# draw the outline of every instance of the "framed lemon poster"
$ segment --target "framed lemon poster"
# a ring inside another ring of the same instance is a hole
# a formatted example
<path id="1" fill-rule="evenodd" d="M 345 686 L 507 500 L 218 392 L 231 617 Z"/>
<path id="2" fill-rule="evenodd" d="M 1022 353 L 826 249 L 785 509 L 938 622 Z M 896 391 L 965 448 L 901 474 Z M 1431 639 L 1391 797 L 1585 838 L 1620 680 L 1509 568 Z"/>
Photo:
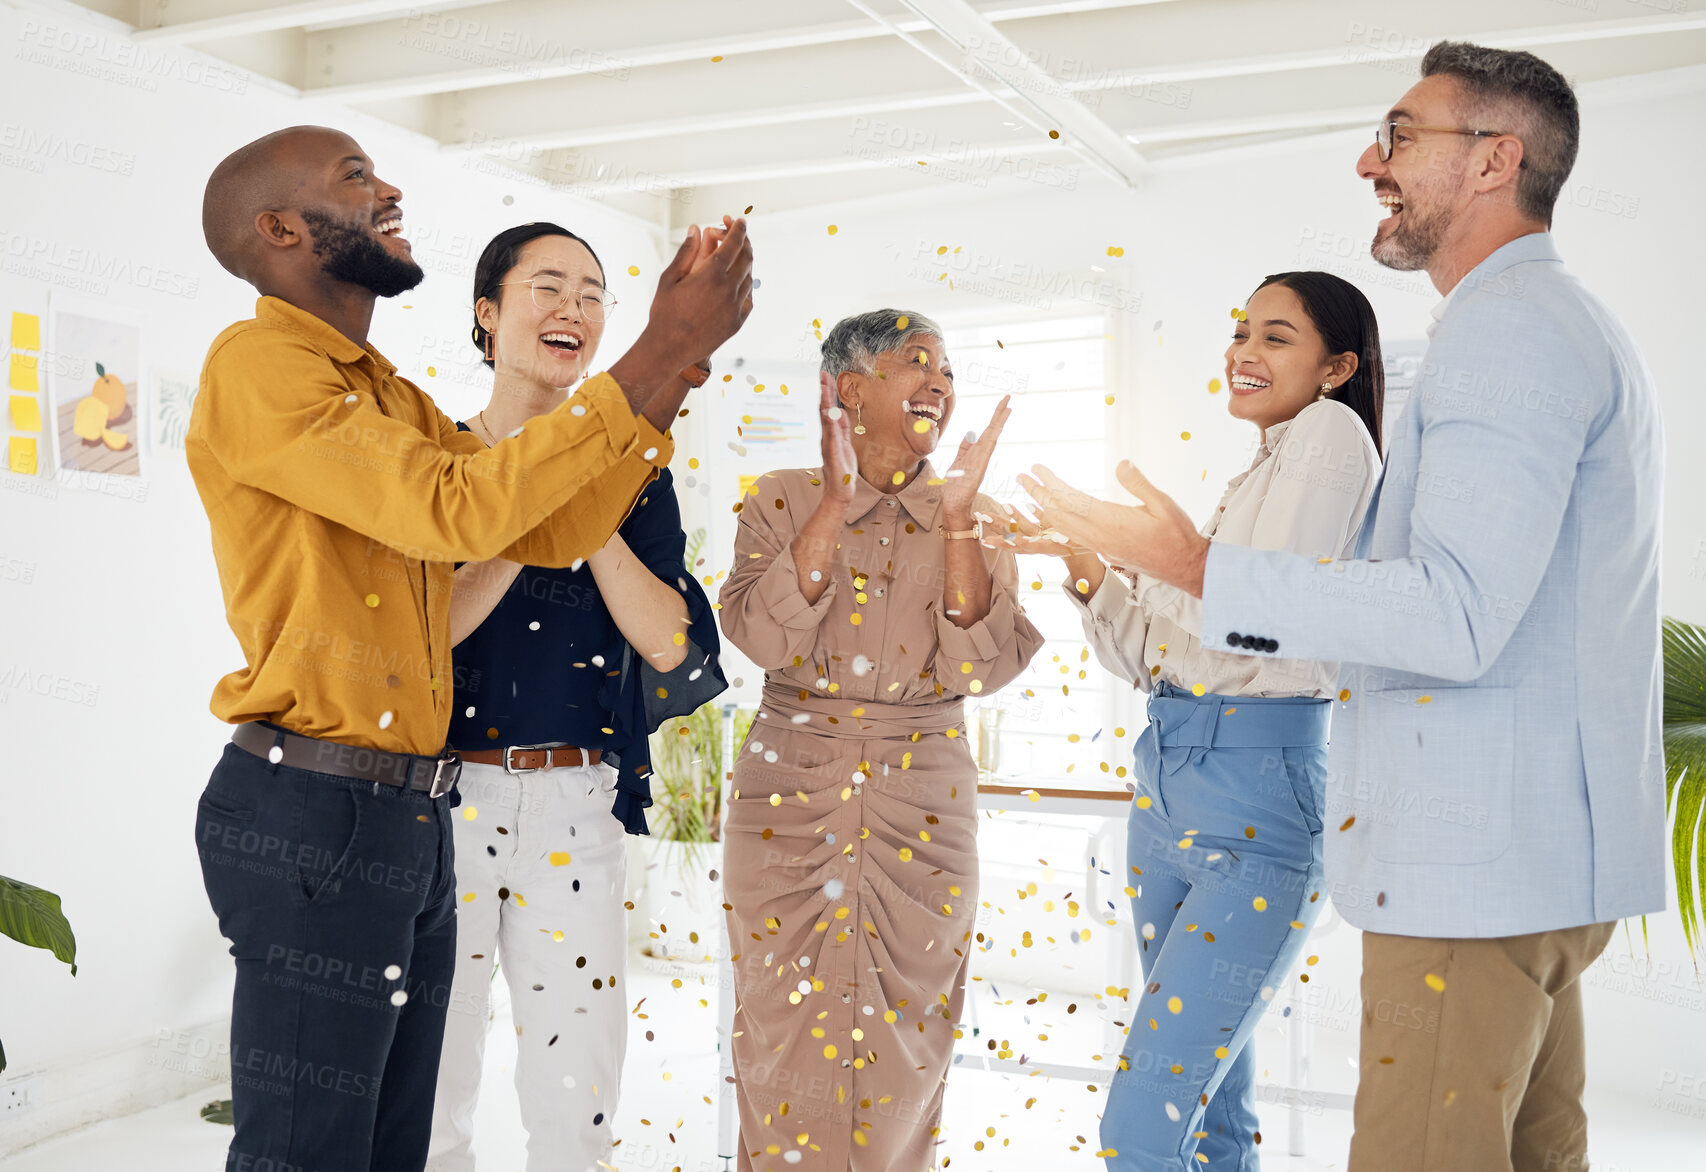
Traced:
<path id="1" fill-rule="evenodd" d="M 54 440 L 61 480 L 67 473 L 138 477 L 142 474 L 140 449 L 147 430 L 141 422 L 149 417 L 141 398 L 146 382 L 141 373 L 141 330 L 133 316 L 120 307 L 91 306 L 53 297 L 50 302 L 49 343 L 55 357 L 50 373 Z"/>

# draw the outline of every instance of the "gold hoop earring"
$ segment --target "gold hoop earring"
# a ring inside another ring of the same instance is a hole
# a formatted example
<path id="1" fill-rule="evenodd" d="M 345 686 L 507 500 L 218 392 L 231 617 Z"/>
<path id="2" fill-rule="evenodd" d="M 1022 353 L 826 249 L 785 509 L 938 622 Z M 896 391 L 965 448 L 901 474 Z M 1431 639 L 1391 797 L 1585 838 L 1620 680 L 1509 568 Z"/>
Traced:
<path id="1" fill-rule="evenodd" d="M 1318 401 L 1326 398 L 1330 395 L 1334 388 L 1330 381 L 1324 381 L 1321 385 L 1315 397 Z"/>
<path id="2" fill-rule="evenodd" d="M 861 435 L 866 434 L 866 429 L 862 423 L 862 405 L 855 410 L 859 413 L 856 417 L 856 423 L 852 430 L 854 434 Z"/>

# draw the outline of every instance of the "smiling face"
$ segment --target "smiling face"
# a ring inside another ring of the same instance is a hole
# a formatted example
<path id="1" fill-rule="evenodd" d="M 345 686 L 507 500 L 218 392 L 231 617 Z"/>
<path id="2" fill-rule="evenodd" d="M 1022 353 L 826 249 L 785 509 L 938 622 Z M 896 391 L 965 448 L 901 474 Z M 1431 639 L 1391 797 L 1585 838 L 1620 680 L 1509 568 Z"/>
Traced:
<path id="1" fill-rule="evenodd" d="M 319 198 L 299 210 L 302 227 L 321 272 L 335 280 L 359 286 L 381 296 L 394 296 L 418 285 L 425 273 L 412 259 L 412 247 L 402 233 L 401 191 L 372 174 L 372 164 L 352 138 L 328 131 L 303 134 L 292 144 L 312 173 L 321 177 Z"/>
<path id="2" fill-rule="evenodd" d="M 1424 270 L 1448 241 L 1459 216 L 1476 198 L 1470 171 L 1477 152 L 1490 151 L 1488 140 L 1466 135 L 1408 129 L 1401 125 L 1392 132 L 1392 158 L 1382 162 L 1376 145 L 1371 144 L 1358 160 L 1358 176 L 1372 181 L 1376 198 L 1390 214 L 1378 224 L 1370 250 L 1375 260 L 1391 268 L 1407 271 Z M 1386 120 L 1426 126 L 1458 127 L 1458 84 L 1448 76 L 1434 74 L 1412 87 L 1386 116 Z"/>
<path id="3" fill-rule="evenodd" d="M 1274 284 L 1258 289 L 1244 308 L 1247 320 L 1236 322 L 1232 342 L 1225 354 L 1227 383 L 1231 391 L 1228 413 L 1266 428 L 1292 418 L 1315 399 L 1324 381 L 1339 387 L 1355 372 L 1357 362 L 1355 354 L 1329 355 L 1324 341 L 1295 292 L 1284 285 Z"/>
<path id="4" fill-rule="evenodd" d="M 896 459 L 880 461 L 902 469 L 933 453 L 954 410 L 953 374 L 941 338 L 915 333 L 894 350 L 877 356 L 874 374 L 842 373 L 836 386 L 839 397 L 867 431 L 853 438 L 856 449 L 886 454 L 892 452 Z"/>
<path id="5" fill-rule="evenodd" d="M 499 377 L 521 380 L 551 390 L 571 388 L 586 376 L 606 325 L 602 319 L 589 319 L 582 309 L 577 294 L 604 292 L 603 272 L 590 250 L 578 240 L 556 235 L 531 239 L 518 251 L 516 264 L 505 274 L 497 303 L 483 297 L 476 305 L 477 320 L 493 337 L 493 367 Z M 554 308 L 540 308 L 533 294 L 550 303 L 561 302 Z"/>

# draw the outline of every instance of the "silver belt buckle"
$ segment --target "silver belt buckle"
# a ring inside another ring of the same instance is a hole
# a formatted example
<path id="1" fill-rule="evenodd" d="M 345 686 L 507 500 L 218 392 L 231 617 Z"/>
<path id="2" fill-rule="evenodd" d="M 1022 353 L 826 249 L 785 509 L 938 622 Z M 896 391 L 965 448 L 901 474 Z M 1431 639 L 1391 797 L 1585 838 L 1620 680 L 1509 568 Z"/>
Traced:
<path id="1" fill-rule="evenodd" d="M 458 755 L 453 753 L 437 760 L 431 786 L 429 792 L 429 797 L 435 799 L 448 793 L 458 780 L 462 762 Z"/>
<path id="2" fill-rule="evenodd" d="M 513 753 L 518 750 L 533 750 L 536 746 L 512 746 L 505 747 L 503 769 L 511 775 L 518 775 L 527 774 L 540 771 L 537 767 L 523 768 L 513 768 L 510 762 Z M 545 750 L 549 754 L 550 750 Z"/>

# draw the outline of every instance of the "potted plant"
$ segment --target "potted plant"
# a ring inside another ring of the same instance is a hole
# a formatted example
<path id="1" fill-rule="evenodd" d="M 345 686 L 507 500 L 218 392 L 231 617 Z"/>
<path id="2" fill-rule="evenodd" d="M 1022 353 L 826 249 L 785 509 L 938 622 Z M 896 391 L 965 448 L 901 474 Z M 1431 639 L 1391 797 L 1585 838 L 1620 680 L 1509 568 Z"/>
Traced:
<path id="1" fill-rule="evenodd" d="M 1666 617 L 1663 621 L 1664 698 L 1663 703 L 1663 734 L 1666 759 L 1666 788 L 1667 814 L 1673 816 L 1671 845 L 1684 938 L 1692 954 L 1703 939 L 1701 918 L 1702 891 L 1706 889 L 1706 825 L 1701 816 L 1706 803 L 1706 628 Z"/>
<path id="2" fill-rule="evenodd" d="M 640 906 L 647 926 L 646 953 L 665 960 L 712 961 L 722 913 L 719 841 L 723 783 L 730 773 L 732 752 L 744 739 L 754 715 L 713 699 L 688 715 L 665 721 L 651 737 L 654 804 L 650 811 L 651 836 L 634 842 L 645 877 Z"/>
<path id="3" fill-rule="evenodd" d="M 78 970 L 75 960 L 76 943 L 73 932 L 61 910 L 59 896 L 5 876 L 0 876 L 0 932 L 28 946 L 48 949 L 59 959 L 68 964 L 73 978 Z M 0 1044 L 0 1073 L 8 1066 L 4 1049 Z"/>

